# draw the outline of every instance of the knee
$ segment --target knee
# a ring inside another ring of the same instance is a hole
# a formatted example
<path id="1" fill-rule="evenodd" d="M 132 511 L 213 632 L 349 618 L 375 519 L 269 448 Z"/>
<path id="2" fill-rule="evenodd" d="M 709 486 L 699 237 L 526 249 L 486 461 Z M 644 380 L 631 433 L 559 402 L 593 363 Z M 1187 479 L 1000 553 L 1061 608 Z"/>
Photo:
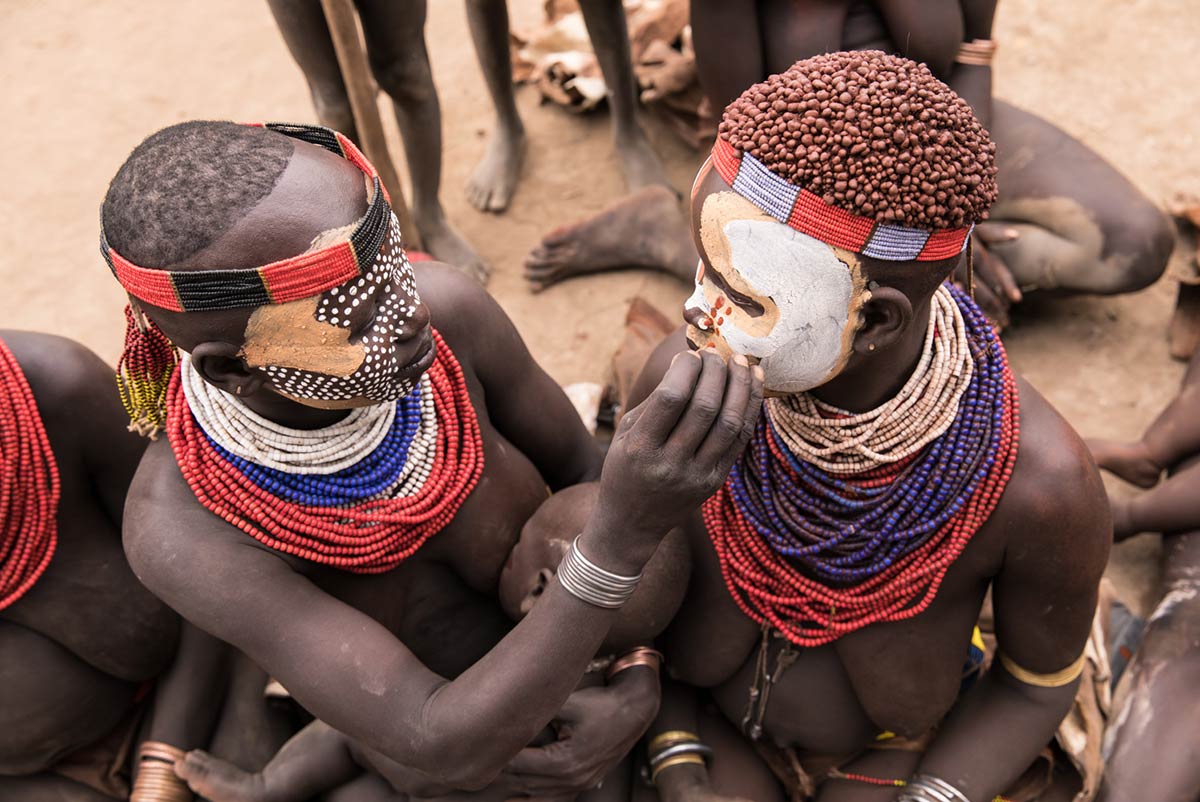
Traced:
<path id="1" fill-rule="evenodd" d="M 1106 231 L 1105 248 L 1106 259 L 1123 265 L 1123 269 L 1114 278 L 1113 292 L 1132 292 L 1149 286 L 1159 279 L 1165 270 L 1174 244 L 1174 229 L 1166 215 L 1147 201 Z"/>
<path id="2" fill-rule="evenodd" d="M 371 59 L 371 66 L 375 79 L 381 88 L 398 104 L 402 106 L 422 104 L 437 100 L 427 53 L 422 43 L 396 55 L 388 58 Z"/>

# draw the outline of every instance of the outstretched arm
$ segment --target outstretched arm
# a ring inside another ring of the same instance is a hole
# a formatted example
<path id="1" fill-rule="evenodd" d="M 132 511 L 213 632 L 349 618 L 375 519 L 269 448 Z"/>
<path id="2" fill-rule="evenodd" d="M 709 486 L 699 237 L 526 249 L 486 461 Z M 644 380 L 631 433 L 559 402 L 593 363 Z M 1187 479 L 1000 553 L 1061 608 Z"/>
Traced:
<path id="1" fill-rule="evenodd" d="M 281 560 L 194 503 L 165 443 L 151 448 L 134 484 L 126 519 L 126 550 L 137 573 L 150 588 L 202 629 L 237 646 L 284 684 L 311 713 L 351 737 L 442 784 L 470 790 L 486 786 L 518 751 L 554 716 L 573 689 L 615 617 L 615 611 L 584 603 L 553 580 L 535 609 L 483 658 L 452 682 L 430 671 L 380 623 L 321 590 Z M 742 363 L 727 369 L 717 357 L 680 357 L 648 402 L 628 415 L 614 439 L 601 481 L 601 498 L 580 539 L 580 550 L 599 566 L 627 576 L 639 573 L 668 529 L 719 485 L 753 429 L 761 398 L 761 377 Z"/>
<path id="2" fill-rule="evenodd" d="M 956 786 L 972 800 L 990 800 L 1018 778 L 1049 740 L 1072 703 L 1078 683 L 1067 670 L 1082 656 L 1091 630 L 1099 583 L 1108 555 L 1111 531 L 1103 486 L 1082 442 L 1028 386 L 1022 386 L 1022 435 L 1017 470 L 993 518 L 1009 530 L 1004 560 L 992 587 L 999 653 L 1006 659 L 997 659 L 984 679 L 956 705 L 920 764 L 919 773 L 934 775 Z"/>

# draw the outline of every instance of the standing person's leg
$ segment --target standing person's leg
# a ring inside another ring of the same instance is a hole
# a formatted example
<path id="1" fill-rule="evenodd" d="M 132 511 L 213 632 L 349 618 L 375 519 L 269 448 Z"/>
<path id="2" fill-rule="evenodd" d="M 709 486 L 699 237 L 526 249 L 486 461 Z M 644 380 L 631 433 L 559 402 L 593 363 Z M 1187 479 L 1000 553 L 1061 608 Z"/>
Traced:
<path id="1" fill-rule="evenodd" d="M 632 191 L 655 184 L 671 187 L 666 173 L 659 158 L 637 120 L 638 89 L 634 75 L 626 18 L 621 0 L 580 0 L 580 5 L 589 36 L 609 92 L 608 96 L 613 120 L 614 140 L 628 188 Z"/>
<path id="2" fill-rule="evenodd" d="M 1165 594 L 1148 622 L 1143 640 L 1120 683 L 1104 745 L 1105 775 L 1099 798 L 1100 802 L 1136 799 L 1193 801 L 1200 790 L 1200 762 L 1183 756 L 1200 754 L 1200 696 L 1195 692 L 1200 683 L 1200 579 L 1200 530 L 1164 536 L 1163 546 Z"/>
<path id="3" fill-rule="evenodd" d="M 516 107 L 512 77 L 512 67 L 509 40 L 509 18 L 506 0 L 467 0 L 468 18 L 475 48 L 496 115 L 496 122 L 485 153 L 468 182 L 467 195 L 473 206 L 484 211 L 500 212 L 507 208 L 515 189 L 523 159 L 526 139 L 523 125 Z"/>
<path id="4" fill-rule="evenodd" d="M 291 55 L 301 69 L 308 83 L 318 120 L 324 125 L 341 132 L 357 143 L 358 137 L 350 105 L 320 1 L 316 0 L 268 0 L 269 7 Z"/>
<path id="5" fill-rule="evenodd" d="M 397 121 L 403 140 L 412 187 L 412 215 L 425 249 L 437 259 L 453 265 L 481 281 L 486 281 L 488 271 L 478 254 L 448 222 L 438 196 L 442 163 L 442 139 L 440 106 L 434 84 L 424 37 L 426 0 L 355 0 L 362 20 L 371 67 L 379 86 L 393 99 Z"/>
<path id="6" fill-rule="evenodd" d="M 765 58 L 760 34 L 759 3 L 755 0 L 691 0 L 690 16 L 694 45 L 697 71 L 701 87 L 711 103 L 713 113 L 719 116 L 725 107 L 749 87 L 766 76 Z"/>
<path id="7" fill-rule="evenodd" d="M 996 142 L 999 196 L 988 221 L 1012 228 L 1018 236 L 989 246 L 1007 265 L 1023 288 L 1106 294 L 1130 292 L 1149 286 L 1162 274 L 1173 245 L 1173 233 L 1169 220 L 1156 206 L 1112 166 L 1081 143 L 1043 119 L 998 100 L 993 104 L 992 138 Z"/>

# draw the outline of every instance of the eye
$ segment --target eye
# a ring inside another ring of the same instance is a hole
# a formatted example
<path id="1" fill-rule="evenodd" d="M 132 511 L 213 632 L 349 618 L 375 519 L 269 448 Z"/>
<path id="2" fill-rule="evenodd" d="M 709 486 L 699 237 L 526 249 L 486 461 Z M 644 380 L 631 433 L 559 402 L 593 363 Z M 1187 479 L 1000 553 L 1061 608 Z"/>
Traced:
<path id="1" fill-rule="evenodd" d="M 765 314 L 765 308 L 755 300 L 731 287 L 719 271 L 714 268 L 703 271 L 703 276 L 712 281 L 731 303 L 736 305 L 752 317 L 759 317 Z"/>

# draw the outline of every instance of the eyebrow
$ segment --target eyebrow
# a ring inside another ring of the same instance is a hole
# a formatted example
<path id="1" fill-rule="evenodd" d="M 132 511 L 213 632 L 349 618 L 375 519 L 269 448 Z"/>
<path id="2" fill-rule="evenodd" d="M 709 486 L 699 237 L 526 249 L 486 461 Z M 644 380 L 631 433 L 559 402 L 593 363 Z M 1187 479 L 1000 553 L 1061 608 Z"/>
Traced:
<path id="1" fill-rule="evenodd" d="M 732 288 L 718 270 L 710 266 L 706 266 L 705 273 L 729 299 L 740 307 L 752 317 L 759 317 L 765 314 L 765 308 L 759 303 L 748 296 Z"/>

